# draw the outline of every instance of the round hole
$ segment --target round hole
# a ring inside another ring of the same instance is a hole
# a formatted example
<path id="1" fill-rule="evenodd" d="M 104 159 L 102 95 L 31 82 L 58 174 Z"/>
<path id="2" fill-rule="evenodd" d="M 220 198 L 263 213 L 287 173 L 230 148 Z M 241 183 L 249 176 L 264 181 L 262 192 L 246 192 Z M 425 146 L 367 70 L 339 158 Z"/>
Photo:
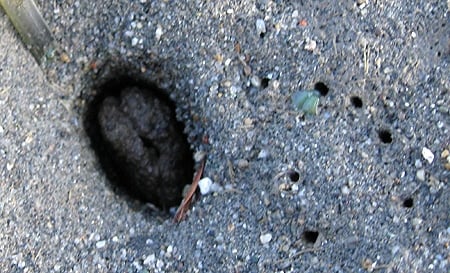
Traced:
<path id="1" fill-rule="evenodd" d="M 270 79 L 266 77 L 262 79 L 261 82 L 261 86 L 263 89 L 268 87 L 270 80 Z"/>
<path id="2" fill-rule="evenodd" d="M 352 104 L 355 108 L 361 108 L 363 105 L 363 103 L 360 97 L 356 96 L 352 96 L 350 99 L 350 100 Z"/>
<path id="3" fill-rule="evenodd" d="M 298 172 L 293 170 L 289 170 L 291 171 L 288 171 L 288 175 L 291 181 L 293 182 L 297 182 L 299 180 L 300 176 Z"/>
<path id="4" fill-rule="evenodd" d="M 326 96 L 328 94 L 329 90 L 329 88 L 322 82 L 317 82 L 314 87 L 315 90 L 319 91 L 319 92 L 322 96 Z"/>
<path id="5" fill-rule="evenodd" d="M 403 206 L 407 208 L 409 208 L 413 207 L 414 203 L 413 198 L 406 198 L 403 203 Z"/>
<path id="6" fill-rule="evenodd" d="M 319 232 L 315 231 L 304 231 L 303 235 L 303 239 L 308 243 L 310 243 L 314 244 L 316 242 L 319 235 Z"/>
<path id="7" fill-rule="evenodd" d="M 378 135 L 380 139 L 382 142 L 387 144 L 392 142 L 392 137 L 391 133 L 387 130 L 380 130 L 378 133 Z"/>
<path id="8" fill-rule="evenodd" d="M 91 140 L 91 145 L 97 156 L 101 166 L 112 185 L 122 190 L 134 199 L 151 203 L 165 210 L 177 205 L 181 202 L 183 187 L 192 181 L 194 161 L 187 139 L 183 132 L 184 125 L 176 120 L 175 113 L 175 104 L 164 91 L 160 89 L 154 84 L 127 76 L 112 75 L 112 79 L 99 86 L 91 96 L 87 95 L 88 104 L 83 126 Z"/>

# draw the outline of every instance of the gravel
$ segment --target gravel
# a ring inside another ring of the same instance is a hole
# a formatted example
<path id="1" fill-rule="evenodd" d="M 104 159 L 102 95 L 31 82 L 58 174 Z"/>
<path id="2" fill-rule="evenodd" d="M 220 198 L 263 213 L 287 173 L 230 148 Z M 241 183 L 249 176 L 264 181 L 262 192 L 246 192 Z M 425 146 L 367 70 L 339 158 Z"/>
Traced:
<path id="1" fill-rule="evenodd" d="M 382 272 L 449 272 L 450 200 L 448 158 L 440 156 L 450 149 L 450 74 L 449 5 L 444 1 L 348 1 L 339 5 L 324 1 L 189 1 L 54 1 L 36 1 L 60 47 L 53 58 L 40 68 L 21 43 L 4 13 L 0 11 L 0 170 L 0 272 Z M 109 182 L 96 157 L 84 128 L 86 105 L 96 94 L 98 85 L 109 79 L 124 75 L 154 82 L 175 101 L 178 120 L 182 121 L 193 153 L 207 156 L 204 175 L 224 189 L 198 198 L 184 221 L 176 225 L 169 216 L 150 205 L 134 200 Z M 314 90 L 317 86 L 326 87 L 320 98 L 317 115 L 304 115 L 292 106 L 291 95 L 298 90 Z M 293 170 L 299 174 L 297 181 L 291 179 Z"/>

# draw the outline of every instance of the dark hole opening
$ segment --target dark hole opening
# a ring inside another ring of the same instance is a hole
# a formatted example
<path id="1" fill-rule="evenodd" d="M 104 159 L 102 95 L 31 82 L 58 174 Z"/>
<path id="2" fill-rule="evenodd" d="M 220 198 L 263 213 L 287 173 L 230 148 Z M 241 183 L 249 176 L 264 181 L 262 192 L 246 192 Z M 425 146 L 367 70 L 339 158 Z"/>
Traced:
<path id="1" fill-rule="evenodd" d="M 378 133 L 380 139 L 383 143 L 387 143 L 387 144 L 392 142 L 392 137 L 391 133 L 387 130 L 380 130 Z"/>
<path id="2" fill-rule="evenodd" d="M 329 90 L 328 86 L 326 85 L 322 82 L 318 82 L 314 85 L 314 89 L 318 91 L 319 91 L 319 92 L 322 96 L 326 96 L 328 94 Z"/>
<path id="3" fill-rule="evenodd" d="M 265 37 L 265 32 L 261 32 L 260 35 L 259 35 L 261 39 Z"/>
<path id="4" fill-rule="evenodd" d="M 139 201 L 151 203 L 166 211 L 171 207 L 176 206 L 181 202 L 183 187 L 192 181 L 194 163 L 193 156 L 186 136 L 183 132 L 185 125 L 175 119 L 175 104 L 168 96 L 166 92 L 150 82 L 127 75 L 111 75 L 110 79 L 94 87 L 90 93 L 82 95 L 87 102 L 87 107 L 84 119 L 84 126 L 101 166 L 114 189 L 119 189 L 118 194 L 125 193 L 130 197 Z"/>
<path id="5" fill-rule="evenodd" d="M 270 80 L 270 79 L 266 77 L 262 79 L 261 82 L 261 86 L 263 89 L 268 87 Z"/>
<path id="6" fill-rule="evenodd" d="M 314 244 L 316 242 L 319 235 L 319 232 L 315 231 L 304 231 L 303 235 L 303 239 L 308 243 L 310 243 Z"/>
<path id="7" fill-rule="evenodd" d="M 352 104 L 355 108 L 361 108 L 363 105 L 363 103 L 360 97 L 356 96 L 352 96 L 350 99 Z"/>
<path id="8" fill-rule="evenodd" d="M 413 198 L 406 198 L 403 203 L 403 206 L 407 208 L 409 208 L 413 207 L 414 203 Z"/>
<path id="9" fill-rule="evenodd" d="M 293 170 L 289 170 L 291 171 L 288 171 L 288 175 L 291 181 L 293 182 L 297 182 L 299 180 L 300 176 L 298 172 Z"/>

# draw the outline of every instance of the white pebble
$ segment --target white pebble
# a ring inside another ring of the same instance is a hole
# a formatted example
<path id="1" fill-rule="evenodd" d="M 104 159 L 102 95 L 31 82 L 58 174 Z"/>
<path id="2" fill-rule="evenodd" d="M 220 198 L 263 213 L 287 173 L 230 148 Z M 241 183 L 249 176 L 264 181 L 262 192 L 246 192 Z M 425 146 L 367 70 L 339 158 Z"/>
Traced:
<path id="1" fill-rule="evenodd" d="M 156 263 L 156 267 L 159 269 L 160 269 L 164 266 L 164 262 L 162 260 L 158 259 Z"/>
<path id="2" fill-rule="evenodd" d="M 256 30 L 258 35 L 259 35 L 266 32 L 266 28 L 264 20 L 260 19 L 257 19 L 256 22 Z"/>
<path id="3" fill-rule="evenodd" d="M 263 149 L 259 152 L 259 153 L 257 157 L 259 158 L 257 159 L 263 159 L 269 156 L 269 152 L 267 150 Z"/>
<path id="4" fill-rule="evenodd" d="M 169 245 L 166 250 L 166 253 L 172 253 L 173 251 L 173 246 L 171 245 Z"/>
<path id="5" fill-rule="evenodd" d="M 7 171 L 11 171 L 14 167 L 15 163 L 14 165 L 14 162 L 10 162 L 12 163 L 7 163 L 6 166 Z"/>
<path id="6" fill-rule="evenodd" d="M 422 167 L 422 163 L 421 160 L 417 159 L 415 162 L 415 167 L 417 168 L 421 168 Z"/>
<path id="7" fill-rule="evenodd" d="M 351 194 L 350 193 L 350 190 L 348 186 L 344 185 L 341 189 L 342 194 L 347 195 Z"/>
<path id="8" fill-rule="evenodd" d="M 261 81 L 259 77 L 255 75 L 253 75 L 250 79 L 250 81 L 252 85 L 253 86 L 259 88 L 261 85 Z"/>
<path id="9" fill-rule="evenodd" d="M 155 37 L 157 41 L 158 39 L 158 42 L 163 34 L 163 30 L 161 25 L 157 25 L 157 26 L 155 33 Z"/>
<path id="10" fill-rule="evenodd" d="M 134 37 L 133 37 L 131 41 L 131 45 L 134 46 L 136 46 L 138 42 L 138 38 Z"/>
<path id="11" fill-rule="evenodd" d="M 211 190 L 211 187 L 213 183 L 211 179 L 208 177 L 204 177 L 206 178 L 202 178 L 198 183 L 198 185 L 200 189 L 201 194 L 204 195 L 208 194 Z"/>
<path id="12" fill-rule="evenodd" d="M 417 179 L 421 181 L 425 181 L 425 170 L 423 169 L 421 169 L 417 171 L 416 174 Z"/>
<path id="13" fill-rule="evenodd" d="M 154 263 L 156 259 L 155 254 L 150 254 L 152 255 L 148 255 L 143 262 L 144 265 L 149 265 Z"/>
<path id="14" fill-rule="evenodd" d="M 433 162 L 434 158 L 434 153 L 433 155 L 432 151 L 425 147 L 423 147 L 422 150 L 422 156 L 431 164 Z"/>
<path id="15" fill-rule="evenodd" d="M 98 248 L 102 248 L 106 246 L 106 242 L 107 241 L 104 240 L 96 242 L 96 247 Z"/>
<path id="16" fill-rule="evenodd" d="M 198 151 L 194 154 L 194 158 L 195 162 L 200 162 L 205 158 L 206 154 L 206 152 L 202 151 Z"/>
<path id="17" fill-rule="evenodd" d="M 266 244 L 270 242 L 272 239 L 272 235 L 271 233 L 267 233 L 265 234 L 261 234 L 260 236 L 260 240 L 262 244 Z"/>
<path id="18" fill-rule="evenodd" d="M 304 49 L 308 51 L 314 51 L 316 49 L 317 45 L 316 41 L 311 39 L 307 39 L 305 45 Z"/>

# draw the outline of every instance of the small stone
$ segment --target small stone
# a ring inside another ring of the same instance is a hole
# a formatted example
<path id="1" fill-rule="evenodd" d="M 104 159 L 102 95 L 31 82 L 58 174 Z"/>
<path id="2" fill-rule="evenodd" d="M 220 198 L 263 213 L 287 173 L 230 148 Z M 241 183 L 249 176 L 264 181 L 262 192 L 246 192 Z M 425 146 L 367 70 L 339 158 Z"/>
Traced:
<path id="1" fill-rule="evenodd" d="M 167 253 L 172 253 L 173 251 L 173 246 L 171 245 L 169 245 L 166 250 Z"/>
<path id="2" fill-rule="evenodd" d="M 418 168 L 422 168 L 422 163 L 420 159 L 417 159 L 415 162 L 415 167 Z"/>
<path id="3" fill-rule="evenodd" d="M 149 255 L 144 259 L 143 264 L 145 265 L 149 265 L 154 263 L 156 259 L 155 254 L 150 254 L 152 255 Z"/>
<path id="4" fill-rule="evenodd" d="M 261 87 L 261 80 L 258 76 L 254 75 L 250 78 L 250 81 L 252 85 L 253 86 L 257 88 Z"/>
<path id="5" fill-rule="evenodd" d="M 185 197 L 186 197 L 190 190 L 191 184 L 186 184 L 183 188 L 182 192 L 182 196 Z"/>
<path id="6" fill-rule="evenodd" d="M 411 224 L 415 227 L 417 228 L 420 227 L 423 222 L 424 221 L 420 218 L 416 217 L 412 219 Z"/>
<path id="7" fill-rule="evenodd" d="M 366 258 L 360 263 L 362 263 L 362 267 L 369 272 L 373 272 L 375 264 L 376 263 L 373 263 L 371 259 L 367 258 Z"/>
<path id="8" fill-rule="evenodd" d="M 70 56 L 69 58 L 68 54 L 64 53 L 61 53 L 60 58 L 60 60 L 64 63 L 69 63 L 70 61 Z"/>
<path id="9" fill-rule="evenodd" d="M 383 70 L 384 75 L 385 74 L 389 74 L 393 72 L 393 68 L 392 68 L 388 66 L 389 67 L 385 67 Z"/>
<path id="10" fill-rule="evenodd" d="M 276 90 L 278 90 L 280 86 L 280 81 L 273 79 L 275 80 L 272 80 L 270 81 L 273 89 Z"/>
<path id="11" fill-rule="evenodd" d="M 247 126 L 252 126 L 253 124 L 253 120 L 250 118 L 245 118 L 244 121 L 244 125 Z"/>
<path id="12" fill-rule="evenodd" d="M 261 19 L 257 19 L 256 22 L 256 31 L 258 35 L 260 35 L 266 33 L 266 28 L 264 20 Z"/>
<path id="13" fill-rule="evenodd" d="M 159 269 L 163 268 L 164 264 L 164 262 L 162 260 L 158 259 L 156 263 L 156 267 Z"/>
<path id="14" fill-rule="evenodd" d="M 99 248 L 104 248 L 106 246 L 106 242 L 107 241 L 104 240 L 96 242 L 96 247 Z"/>
<path id="15" fill-rule="evenodd" d="M 341 189 L 342 194 L 347 195 L 351 194 L 350 193 L 350 190 L 348 186 L 346 185 L 344 185 Z"/>
<path id="16" fill-rule="evenodd" d="M 446 170 L 450 170 L 450 162 L 448 162 L 444 164 L 444 166 Z"/>
<path id="17" fill-rule="evenodd" d="M 11 171 L 14 167 L 15 163 L 13 162 L 9 163 L 7 163 L 6 166 L 7 171 Z"/>
<path id="18" fill-rule="evenodd" d="M 195 162 L 200 162 L 205 158 L 206 154 L 206 152 L 202 151 L 198 151 L 194 153 L 194 158 Z"/>
<path id="19" fill-rule="evenodd" d="M 17 264 L 17 266 L 21 269 L 23 269 L 26 265 L 25 261 L 19 261 Z"/>
<path id="20" fill-rule="evenodd" d="M 433 162 L 434 158 L 434 153 L 433 155 L 432 151 L 425 147 L 423 147 L 422 150 L 422 155 L 424 158 L 425 159 L 431 164 Z"/>
<path id="21" fill-rule="evenodd" d="M 249 164 L 248 160 L 244 159 L 239 159 L 237 162 L 237 166 L 241 169 L 247 168 L 249 165 Z"/>
<path id="22" fill-rule="evenodd" d="M 245 76 L 249 76 L 251 74 L 251 70 L 252 71 L 250 66 L 249 65 L 245 65 L 243 71 L 244 69 L 244 74 Z"/>
<path id="23" fill-rule="evenodd" d="M 446 149 L 444 149 L 441 154 L 441 158 L 445 158 L 444 159 L 448 157 L 449 157 L 450 153 L 450 151 Z M 0 133 L 2 132 L 1 127 L 0 125 Z"/>
<path id="24" fill-rule="evenodd" d="M 270 242 L 272 239 L 272 235 L 271 233 L 267 233 L 265 234 L 261 234 L 260 236 L 260 240 L 262 244 L 266 244 Z"/>
<path id="25" fill-rule="evenodd" d="M 232 86 L 232 82 L 229 80 L 225 80 L 222 85 L 224 86 L 222 87 L 229 88 Z"/>
<path id="26" fill-rule="evenodd" d="M 282 183 L 278 186 L 278 190 L 281 191 L 287 191 L 291 190 L 291 186 L 287 183 Z"/>
<path id="27" fill-rule="evenodd" d="M 157 27 L 155 33 L 155 37 L 158 42 L 163 34 L 163 30 L 161 25 L 157 25 Z"/>
<path id="28" fill-rule="evenodd" d="M 202 195 L 205 195 L 211 192 L 211 187 L 213 183 L 211 179 L 208 177 L 204 177 L 206 178 L 202 178 L 198 183 L 199 188 Z"/>
<path id="29" fill-rule="evenodd" d="M 317 45 L 316 41 L 313 40 L 308 38 L 309 39 L 306 39 L 305 45 L 304 49 L 308 51 L 314 51 L 316 49 Z"/>
<path id="30" fill-rule="evenodd" d="M 131 45 L 134 46 L 136 46 L 138 42 L 138 38 L 134 37 L 133 37 L 131 41 Z"/>
<path id="31" fill-rule="evenodd" d="M 417 171 L 416 174 L 417 179 L 421 181 L 425 181 L 425 170 L 423 169 L 421 169 Z"/>
<path id="32" fill-rule="evenodd" d="M 269 156 L 269 152 L 267 150 L 263 149 L 262 149 L 258 155 L 258 159 L 263 159 L 268 157 Z"/>

